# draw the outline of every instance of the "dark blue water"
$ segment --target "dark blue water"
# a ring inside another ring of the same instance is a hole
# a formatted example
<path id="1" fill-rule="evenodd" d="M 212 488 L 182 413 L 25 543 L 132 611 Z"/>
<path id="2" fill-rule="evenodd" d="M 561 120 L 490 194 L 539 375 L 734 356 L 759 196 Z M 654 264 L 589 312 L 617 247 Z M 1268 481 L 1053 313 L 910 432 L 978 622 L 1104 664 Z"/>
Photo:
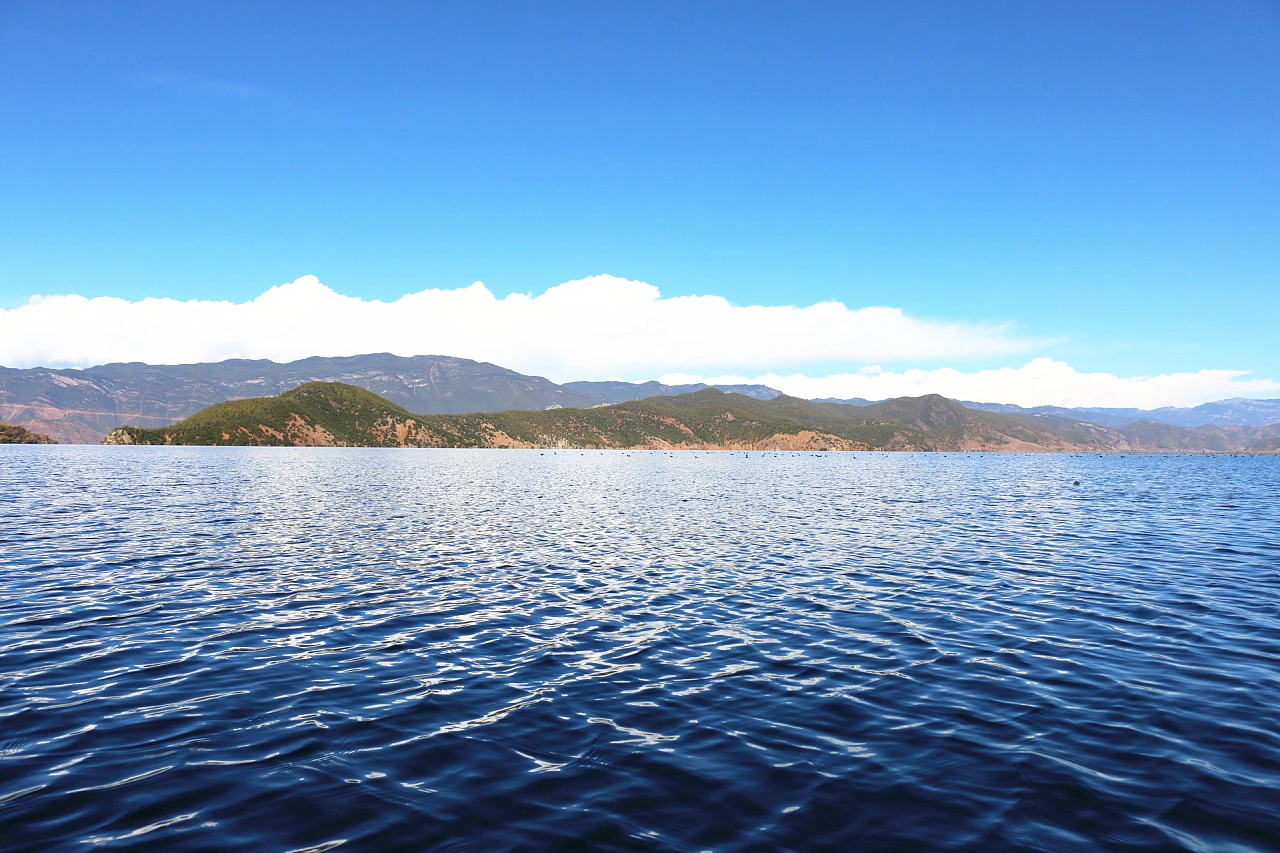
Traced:
<path id="1" fill-rule="evenodd" d="M 177 851 L 620 850 L 806 851 L 1249 851 L 1280 850 L 1280 457 L 853 454 L 804 455 L 46 447 L 0 447 L 0 847 L 7 851 L 122 849 Z"/>

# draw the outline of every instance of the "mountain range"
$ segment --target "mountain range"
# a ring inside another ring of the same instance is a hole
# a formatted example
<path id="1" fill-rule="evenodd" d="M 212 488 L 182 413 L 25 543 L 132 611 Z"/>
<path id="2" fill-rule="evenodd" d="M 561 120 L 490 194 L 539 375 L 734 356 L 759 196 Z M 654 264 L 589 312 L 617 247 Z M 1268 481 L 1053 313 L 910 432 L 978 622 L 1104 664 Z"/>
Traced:
<path id="1" fill-rule="evenodd" d="M 682 395 L 707 389 L 706 385 L 580 381 L 561 384 L 484 362 L 443 356 L 398 357 L 386 353 L 336 358 L 315 357 L 287 363 L 240 359 L 189 365 L 110 364 L 84 369 L 0 368 L 0 420 L 69 443 L 96 443 L 117 426 L 161 427 L 174 424 L 214 404 L 232 400 L 277 395 L 311 381 L 338 382 L 364 388 L 416 415 L 457 414 L 603 406 L 647 398 Z M 1069 409 L 1054 407 L 1023 408 L 1003 404 L 963 403 L 969 409 L 1028 417 L 1054 417 L 1114 428 L 1125 427 L 1141 419 L 1178 426 L 1258 427 L 1280 422 L 1280 400 L 1228 400 L 1185 409 Z M 764 385 L 721 385 L 720 390 L 765 402 L 785 395 Z M 871 405 L 870 400 L 814 400 L 861 407 Z"/>
<path id="2" fill-rule="evenodd" d="M 1122 427 L 1144 420 L 1177 426 L 1194 427 L 1209 425 L 1261 427 L 1280 422 L 1280 399 L 1256 399 L 1235 398 L 1189 407 L 1165 407 L 1154 409 L 1086 407 L 1073 408 L 1053 406 L 1023 407 L 1011 404 L 956 401 L 965 407 L 990 412 L 1030 416 L 1053 416 L 1084 421 L 1105 426 Z M 827 397 L 816 401 L 863 406 L 876 402 L 860 398 L 841 398 Z"/>
<path id="3" fill-rule="evenodd" d="M 62 443 L 97 443 L 113 428 L 127 423 L 146 427 L 170 425 L 218 402 L 278 394 L 311 381 L 339 382 L 362 387 L 417 414 L 446 414 L 595 406 L 661 395 L 675 395 L 709 387 L 705 385 L 666 386 L 660 383 L 580 382 L 558 385 L 542 377 L 525 375 L 494 364 L 444 356 L 399 357 L 385 353 L 335 358 L 314 357 L 287 363 L 241 359 L 186 365 L 110 364 L 84 369 L 0 368 L 0 420 L 52 436 Z M 765 399 L 782 393 L 764 386 L 725 386 L 735 391 Z"/>
<path id="4" fill-rule="evenodd" d="M 1025 408 L 1014 405 L 960 401 L 967 407 L 992 412 L 1028 415 L 1048 415 L 1085 420 L 1103 425 L 1120 427 L 1142 420 L 1184 427 L 1197 427 L 1207 425 L 1234 426 L 1265 426 L 1280 421 L 1280 400 L 1234 398 L 1186 408 L 1166 407 L 1150 410 L 1130 408 L 1068 408 L 1049 406 Z"/>
<path id="5" fill-rule="evenodd" d="M 566 449 L 847 450 L 975 451 L 1194 450 L 1269 452 L 1280 450 L 1280 423 L 1269 427 L 1207 426 L 1192 429 L 1143 421 L 1118 429 L 1044 415 L 1030 417 L 970 409 L 938 395 L 896 399 L 865 406 L 810 401 L 782 395 L 766 400 L 710 388 L 680 395 L 662 396 L 586 409 L 519 410 L 458 415 L 417 415 L 364 389 L 343 383 L 311 382 L 277 396 L 217 403 L 178 423 L 159 428 L 121 427 L 107 435 L 107 444 L 143 444 L 527 448 Z"/>

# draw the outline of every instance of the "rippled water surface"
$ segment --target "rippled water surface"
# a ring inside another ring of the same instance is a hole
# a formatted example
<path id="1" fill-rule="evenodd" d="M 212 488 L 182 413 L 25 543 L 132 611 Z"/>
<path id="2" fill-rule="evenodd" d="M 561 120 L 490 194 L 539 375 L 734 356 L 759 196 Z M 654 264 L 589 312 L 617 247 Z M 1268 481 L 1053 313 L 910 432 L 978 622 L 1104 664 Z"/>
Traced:
<path id="1" fill-rule="evenodd" d="M 502 850 L 1262 851 L 1280 849 L 1280 457 L 404 451 L 307 449 L 0 447 L 0 847 L 7 851 L 118 849 L 295 851 Z"/>

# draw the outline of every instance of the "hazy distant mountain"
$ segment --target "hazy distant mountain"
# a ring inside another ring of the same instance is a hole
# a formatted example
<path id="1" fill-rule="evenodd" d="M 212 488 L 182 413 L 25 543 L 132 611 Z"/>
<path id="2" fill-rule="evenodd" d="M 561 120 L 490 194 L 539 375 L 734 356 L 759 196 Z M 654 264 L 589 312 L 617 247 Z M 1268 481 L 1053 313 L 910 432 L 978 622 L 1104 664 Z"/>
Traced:
<path id="1" fill-rule="evenodd" d="M 576 391 L 597 396 L 609 403 L 618 403 L 658 396 L 674 396 L 714 387 L 726 392 L 739 394 L 761 400 L 767 400 L 782 396 L 782 392 L 764 385 L 725 385 L 687 384 L 672 386 L 654 381 L 639 383 L 632 383 L 619 381 L 575 381 L 566 383 L 562 387 Z"/>
<path id="2" fill-rule="evenodd" d="M 990 412 L 1031 416 L 1051 416 L 1078 420 L 1110 427 L 1123 427 L 1142 420 L 1185 427 L 1196 427 L 1209 425 L 1261 427 L 1280 422 L 1280 400 L 1234 398 L 1188 408 L 1168 407 L 1151 410 L 1131 408 L 1072 408 L 1052 406 L 1025 407 L 1009 404 L 956 401 L 967 408 Z M 827 402 L 860 406 L 872 405 L 878 402 L 859 398 L 830 398 L 819 398 L 814 402 Z"/>
<path id="3" fill-rule="evenodd" d="M 0 368 L 0 419 L 69 442 L 97 443 L 109 430 L 126 423 L 142 426 L 162 426 L 181 420 L 214 403 L 243 398 L 276 395 L 310 381 L 333 381 L 363 387 L 418 414 L 456 413 L 596 405 L 604 399 L 561 387 L 542 377 L 527 376 L 496 365 L 459 358 L 436 356 L 397 357 L 386 353 L 339 358 L 310 358 L 283 364 L 265 360 L 239 360 L 187 365 L 110 364 L 81 370 L 37 368 L 24 370 Z"/>
<path id="4" fill-rule="evenodd" d="M 816 402 L 781 396 L 767 401 L 711 389 L 675 396 L 662 395 L 600 408 L 418 416 L 363 389 L 339 383 L 312 382 L 278 396 L 218 403 L 179 423 L 160 428 L 122 427 L 107 437 L 110 444 L 313 445 L 448 447 L 660 448 L 770 450 L 1069 451 L 1091 450 L 1168 451 L 1180 450 L 1273 451 L 1280 442 L 1280 427 L 1203 426 L 1193 429 L 1142 421 L 1120 430 L 1047 415 L 1024 416 L 973 410 L 938 395 L 895 399 L 864 407 Z"/>
<path id="5" fill-rule="evenodd" d="M 813 402 L 823 402 L 849 405 L 860 406 L 868 406 L 881 401 L 874 401 L 863 398 L 842 398 L 828 397 L 826 398 L 815 398 Z"/>
<path id="6" fill-rule="evenodd" d="M 997 404 L 960 401 L 966 407 L 985 411 L 1027 415 L 1049 415 L 1082 420 L 1107 426 L 1122 427 L 1140 420 L 1185 427 L 1196 427 L 1208 425 L 1261 427 L 1280 422 L 1280 400 L 1234 398 L 1187 408 L 1167 407 L 1151 410 L 1124 408 L 1068 408 L 1049 406 L 1025 408 L 1009 404 Z"/>
<path id="7" fill-rule="evenodd" d="M 719 385 L 709 386 L 726 393 L 738 394 L 760 400 L 771 400 L 783 396 L 783 392 L 779 391 L 768 386 L 751 384 L 739 384 L 735 385 Z"/>

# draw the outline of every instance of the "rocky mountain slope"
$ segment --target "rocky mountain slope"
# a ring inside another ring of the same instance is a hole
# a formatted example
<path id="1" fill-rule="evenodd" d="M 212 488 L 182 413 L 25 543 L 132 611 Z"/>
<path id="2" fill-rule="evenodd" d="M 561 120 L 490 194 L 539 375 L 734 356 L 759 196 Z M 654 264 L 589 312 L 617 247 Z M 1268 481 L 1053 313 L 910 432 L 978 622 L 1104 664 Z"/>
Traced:
<path id="1" fill-rule="evenodd" d="M 596 408 L 445 415 L 416 415 L 363 389 L 345 384 L 313 382 L 275 397 L 218 403 L 179 423 L 159 428 L 126 427 L 111 432 L 107 444 L 302 445 L 376 446 L 815 450 L 1026 451 L 1085 450 L 1271 450 L 1280 438 L 1280 425 L 1271 428 L 1205 427 L 1194 430 L 1141 422 L 1128 431 L 1045 416 L 1033 418 L 971 410 L 937 395 L 892 400 L 863 407 L 808 401 L 786 396 L 764 400 L 708 389 L 678 396 L 661 396 Z"/>

